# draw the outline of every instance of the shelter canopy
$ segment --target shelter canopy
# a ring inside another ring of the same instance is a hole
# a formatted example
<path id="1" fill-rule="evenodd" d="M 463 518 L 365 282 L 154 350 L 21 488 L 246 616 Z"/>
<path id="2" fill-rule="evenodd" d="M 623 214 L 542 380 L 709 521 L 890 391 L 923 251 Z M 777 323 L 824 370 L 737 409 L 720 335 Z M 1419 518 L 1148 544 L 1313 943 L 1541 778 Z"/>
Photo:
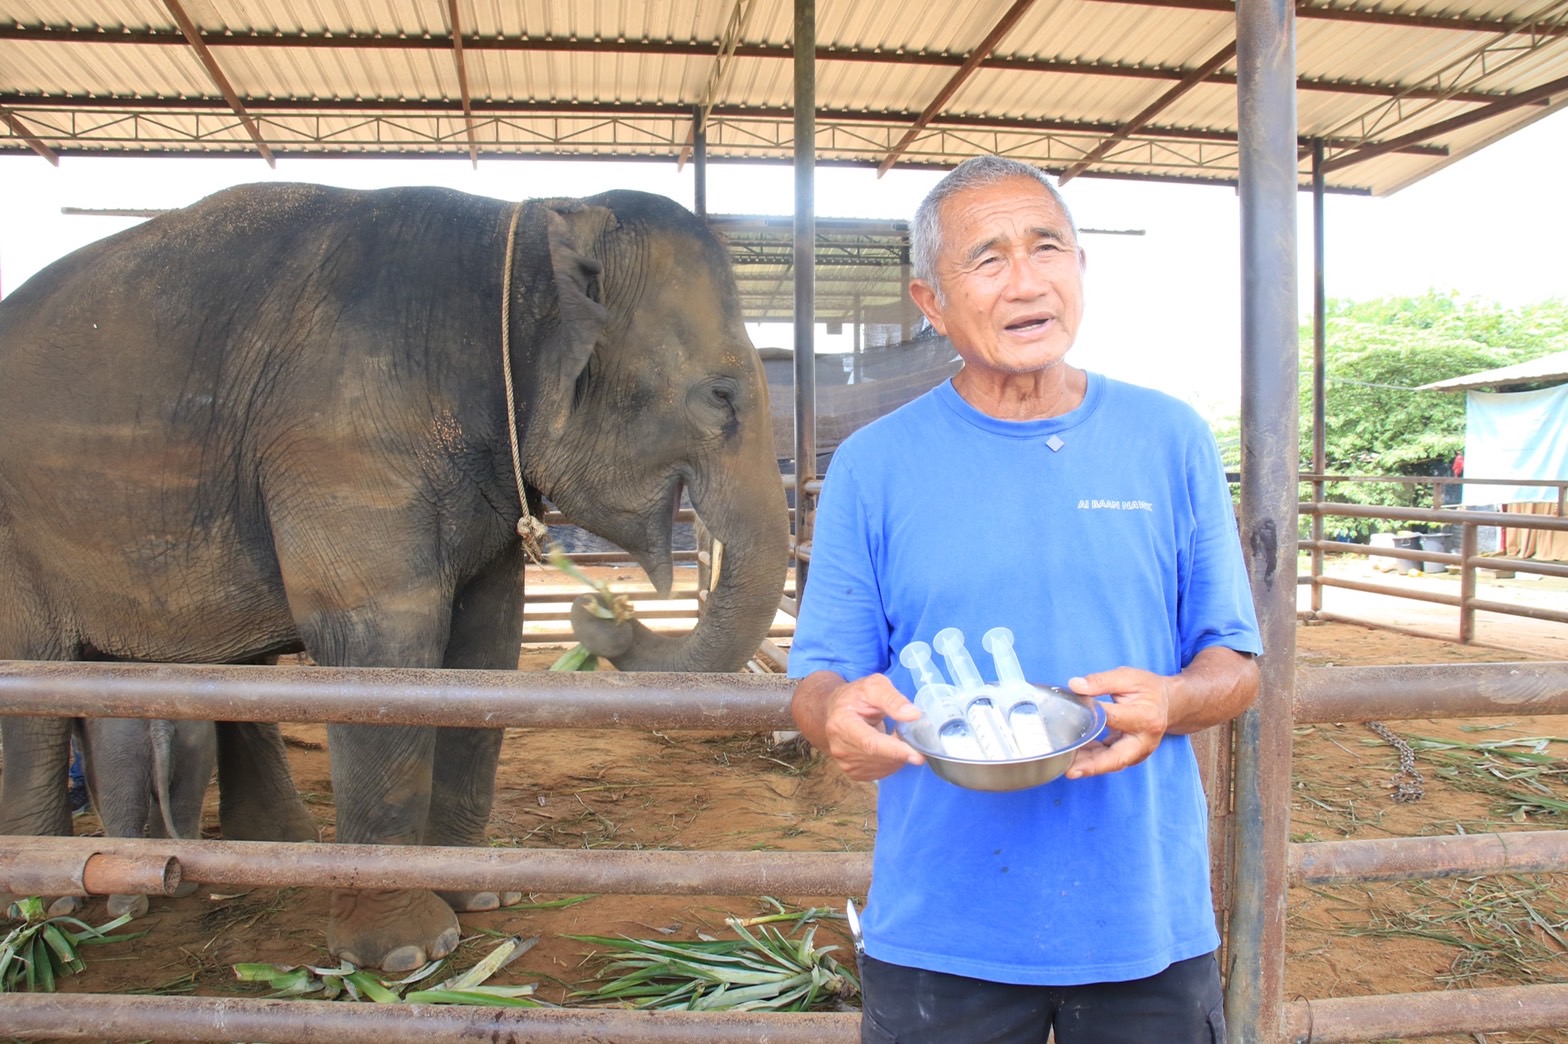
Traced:
<path id="1" fill-rule="evenodd" d="M 124 0 L 118 3 L 0 0 L 0 152 L 306 155 L 415 155 L 637 157 L 673 161 L 689 152 L 695 111 L 704 111 L 708 153 L 714 159 L 787 160 L 793 148 L 792 5 L 784 0 L 667 0 L 646 4 L 489 3 L 479 0 L 394 4 L 349 0 Z M 990 0 L 964 4 L 896 0 L 818 0 L 815 152 L 820 163 L 947 168 L 978 152 L 1008 153 L 1056 173 L 1234 184 L 1238 160 L 1234 6 L 1226 0 Z M 1313 138 L 1325 141 L 1326 183 L 1331 190 L 1389 194 L 1568 102 L 1568 4 L 1561 0 L 1386 0 L 1377 4 L 1304 0 L 1297 5 L 1298 112 L 1304 181 Z"/>
<path id="2" fill-rule="evenodd" d="M 1501 390 L 1523 386 L 1550 385 L 1568 382 L 1568 352 L 1557 352 L 1521 363 L 1458 376 L 1420 386 L 1419 390 L 1454 391 L 1481 389 Z"/>

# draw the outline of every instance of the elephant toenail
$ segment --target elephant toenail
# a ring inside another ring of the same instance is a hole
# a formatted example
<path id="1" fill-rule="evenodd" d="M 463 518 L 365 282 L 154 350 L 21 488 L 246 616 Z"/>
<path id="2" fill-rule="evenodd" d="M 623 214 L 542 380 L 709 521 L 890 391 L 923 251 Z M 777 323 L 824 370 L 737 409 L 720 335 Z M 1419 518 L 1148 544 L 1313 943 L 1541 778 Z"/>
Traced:
<path id="1" fill-rule="evenodd" d="M 430 953 L 430 960 L 439 959 L 446 956 L 456 949 L 460 941 L 460 934 L 458 929 L 454 927 L 443 933 L 432 947 Z"/>
<path id="2" fill-rule="evenodd" d="M 381 970 L 388 972 L 409 972 L 422 967 L 426 962 L 425 955 L 419 946 L 406 945 L 392 949 L 381 962 Z M 456 941 L 454 938 L 453 945 L 435 956 L 443 956 L 455 946 Z"/>

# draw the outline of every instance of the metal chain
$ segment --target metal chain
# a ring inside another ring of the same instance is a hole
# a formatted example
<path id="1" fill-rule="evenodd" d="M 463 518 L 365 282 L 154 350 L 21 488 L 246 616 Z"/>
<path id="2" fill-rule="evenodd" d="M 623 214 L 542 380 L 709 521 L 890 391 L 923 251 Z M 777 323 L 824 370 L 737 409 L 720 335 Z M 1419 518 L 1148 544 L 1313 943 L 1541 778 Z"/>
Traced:
<path id="1" fill-rule="evenodd" d="M 1399 753 L 1400 769 L 1390 780 L 1394 791 L 1393 798 L 1396 802 L 1412 802 L 1421 800 L 1424 795 L 1424 777 L 1415 764 L 1415 752 L 1409 744 L 1380 721 L 1366 722 L 1367 727 L 1395 749 Z"/>

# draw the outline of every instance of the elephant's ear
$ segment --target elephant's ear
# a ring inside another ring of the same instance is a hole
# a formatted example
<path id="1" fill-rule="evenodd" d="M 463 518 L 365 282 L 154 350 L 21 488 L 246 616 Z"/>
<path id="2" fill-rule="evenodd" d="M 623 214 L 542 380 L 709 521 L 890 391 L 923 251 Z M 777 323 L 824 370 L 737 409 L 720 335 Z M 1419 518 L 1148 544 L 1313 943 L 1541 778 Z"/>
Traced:
<path id="1" fill-rule="evenodd" d="M 608 315 L 599 281 L 603 265 L 591 255 L 601 234 L 618 226 L 612 211 L 572 200 L 551 200 L 546 203 L 545 214 L 550 257 L 558 295 L 561 326 L 556 358 L 546 366 L 554 366 L 560 406 L 550 418 L 554 433 L 559 435 L 572 399 L 571 389 L 589 361 L 606 327 Z"/>

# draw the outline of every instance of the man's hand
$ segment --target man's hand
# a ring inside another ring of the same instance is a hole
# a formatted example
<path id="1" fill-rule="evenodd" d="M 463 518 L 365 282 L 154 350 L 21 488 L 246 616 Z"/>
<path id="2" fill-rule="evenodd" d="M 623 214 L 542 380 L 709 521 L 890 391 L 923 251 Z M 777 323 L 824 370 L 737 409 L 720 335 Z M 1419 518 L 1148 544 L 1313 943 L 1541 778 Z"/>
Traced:
<path id="1" fill-rule="evenodd" d="M 1070 780 L 1117 771 L 1146 760 L 1157 747 L 1168 729 L 1172 678 L 1129 667 L 1120 668 L 1070 679 L 1069 687 L 1075 694 L 1091 697 L 1110 694 L 1112 702 L 1102 704 L 1106 716 L 1107 736 L 1079 749 L 1067 773 Z"/>
<path id="2" fill-rule="evenodd" d="M 850 683 L 832 672 L 819 670 L 798 683 L 792 702 L 792 714 L 802 732 L 813 745 L 827 753 L 845 774 L 856 781 L 873 781 L 889 775 L 906 765 L 920 765 L 926 760 L 920 753 L 884 729 L 884 720 L 915 721 L 922 715 L 919 709 L 898 691 L 884 675 L 874 674 Z"/>
<path id="3" fill-rule="evenodd" d="M 1066 776 L 1080 778 L 1117 771 L 1149 758 L 1166 734 L 1188 734 L 1228 721 L 1245 711 L 1257 696 L 1259 672 L 1252 656 L 1220 646 L 1212 646 L 1201 650 L 1177 676 L 1164 676 L 1126 666 L 1069 680 L 1069 689 L 1082 696 L 1110 695 L 1113 702 L 1103 703 L 1109 732 L 1105 739 L 1080 748 Z"/>

